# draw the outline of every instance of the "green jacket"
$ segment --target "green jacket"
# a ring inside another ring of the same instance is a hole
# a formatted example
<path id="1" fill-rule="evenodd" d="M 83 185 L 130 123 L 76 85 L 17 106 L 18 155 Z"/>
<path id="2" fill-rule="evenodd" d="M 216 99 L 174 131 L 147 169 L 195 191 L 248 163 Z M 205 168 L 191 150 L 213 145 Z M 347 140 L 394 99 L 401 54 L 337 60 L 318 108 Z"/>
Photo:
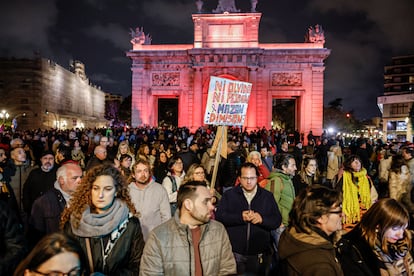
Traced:
<path id="1" fill-rule="evenodd" d="M 282 216 L 282 222 L 286 227 L 288 224 L 289 212 L 290 212 L 295 197 L 295 193 L 293 184 L 290 176 L 285 174 L 281 172 L 272 172 L 268 178 L 269 180 L 265 188 L 269 191 L 273 193 L 274 197 Z"/>

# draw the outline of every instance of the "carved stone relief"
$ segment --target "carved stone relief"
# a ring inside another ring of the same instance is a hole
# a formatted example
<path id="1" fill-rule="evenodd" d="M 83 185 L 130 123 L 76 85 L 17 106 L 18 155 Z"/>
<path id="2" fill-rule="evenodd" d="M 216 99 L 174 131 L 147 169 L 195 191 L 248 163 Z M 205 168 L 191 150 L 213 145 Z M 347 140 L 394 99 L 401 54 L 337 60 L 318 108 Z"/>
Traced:
<path id="1" fill-rule="evenodd" d="M 302 73 L 298 72 L 273 72 L 271 78 L 272 86 L 301 86 L 302 84 Z"/>
<path id="2" fill-rule="evenodd" d="M 178 72 L 153 72 L 152 75 L 152 86 L 179 86 L 180 84 L 180 73 Z"/>

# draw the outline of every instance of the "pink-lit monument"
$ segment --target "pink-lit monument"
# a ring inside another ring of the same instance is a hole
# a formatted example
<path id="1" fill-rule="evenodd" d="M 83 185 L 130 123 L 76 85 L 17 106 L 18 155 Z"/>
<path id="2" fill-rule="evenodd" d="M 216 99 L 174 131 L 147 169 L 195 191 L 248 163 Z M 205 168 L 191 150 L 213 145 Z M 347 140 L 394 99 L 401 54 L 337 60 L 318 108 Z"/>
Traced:
<path id="1" fill-rule="evenodd" d="M 179 126 L 186 126 L 193 130 L 203 125 L 203 117 L 205 109 L 210 76 L 226 77 L 252 83 L 252 91 L 249 102 L 245 127 L 249 130 L 264 127 L 269 128 L 274 125 L 275 116 L 271 113 L 278 99 L 291 99 L 295 104 L 291 115 L 294 120 L 294 127 L 305 134 L 311 130 L 317 135 L 322 133 L 323 100 L 325 59 L 329 56 L 331 50 L 324 48 L 324 35 L 321 26 L 310 27 L 303 43 L 259 43 L 258 33 L 261 13 L 255 12 L 257 1 L 251 1 L 252 7 L 251 12 L 241 13 L 234 6 L 234 1 L 220 0 L 215 13 L 201 13 L 202 1 L 198 0 L 197 5 L 199 13 L 193 14 L 194 30 L 194 43 L 190 45 L 151 45 L 151 38 L 140 28 L 131 31 L 133 49 L 126 54 L 132 61 L 132 126 L 149 125 L 156 125 L 171 118 L 179 118 L 174 122 Z"/>

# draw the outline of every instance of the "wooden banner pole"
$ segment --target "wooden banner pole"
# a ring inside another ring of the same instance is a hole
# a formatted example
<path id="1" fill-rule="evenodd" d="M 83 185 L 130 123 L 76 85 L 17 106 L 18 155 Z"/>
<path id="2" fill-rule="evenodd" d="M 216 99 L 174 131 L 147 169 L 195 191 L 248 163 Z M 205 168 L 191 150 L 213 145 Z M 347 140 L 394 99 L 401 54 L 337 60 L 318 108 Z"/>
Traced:
<path id="1" fill-rule="evenodd" d="M 215 138 L 215 139 L 219 139 L 218 141 L 217 148 L 213 170 L 213 172 L 210 187 L 211 191 L 214 191 L 216 182 L 218 169 L 221 158 L 221 153 L 223 145 L 223 143 L 228 143 L 222 138 L 226 137 L 225 132 L 227 132 L 227 126 L 218 126 L 217 130 L 217 134 L 220 136 Z"/>

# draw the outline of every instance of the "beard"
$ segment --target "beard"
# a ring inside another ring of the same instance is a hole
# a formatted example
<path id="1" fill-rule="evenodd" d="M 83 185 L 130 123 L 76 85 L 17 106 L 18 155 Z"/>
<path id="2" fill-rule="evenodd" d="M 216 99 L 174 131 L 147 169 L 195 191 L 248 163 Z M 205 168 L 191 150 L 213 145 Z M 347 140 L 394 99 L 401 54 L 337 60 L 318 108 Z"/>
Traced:
<path id="1" fill-rule="evenodd" d="M 44 164 L 41 166 L 41 168 L 44 172 L 48 172 L 52 170 L 53 166 L 51 163 L 48 162 Z"/>
<path id="2" fill-rule="evenodd" d="M 147 185 L 150 181 L 151 177 L 149 177 L 146 179 L 142 178 L 138 179 L 136 179 L 136 182 L 142 185 Z"/>
<path id="3" fill-rule="evenodd" d="M 201 223 L 198 224 L 200 225 L 205 224 L 209 222 L 210 218 L 210 213 L 208 213 L 204 215 L 203 215 L 200 213 L 196 211 L 195 212 L 191 212 L 191 216 L 196 220 Z"/>

